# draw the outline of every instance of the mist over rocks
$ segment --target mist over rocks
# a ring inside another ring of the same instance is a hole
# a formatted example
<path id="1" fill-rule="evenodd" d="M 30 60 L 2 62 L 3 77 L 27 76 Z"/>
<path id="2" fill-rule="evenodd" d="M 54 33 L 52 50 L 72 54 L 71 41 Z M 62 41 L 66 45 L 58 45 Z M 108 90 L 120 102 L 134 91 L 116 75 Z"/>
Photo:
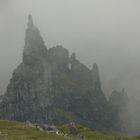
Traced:
<path id="1" fill-rule="evenodd" d="M 130 124 L 131 126 L 131 120 L 129 112 L 129 107 L 128 109 L 129 103 L 130 101 L 128 96 L 125 90 L 126 89 L 122 89 L 121 91 L 114 90 L 111 95 L 109 99 L 109 103 L 112 109 L 111 108 L 112 112 L 113 116 L 114 114 L 114 120 L 112 121 L 114 121 L 113 125 L 114 123 L 114 128 L 115 128 L 124 132 L 127 133 L 130 131 L 131 127 Z M 118 123 L 115 123 L 116 122 Z"/>
<path id="2" fill-rule="evenodd" d="M 102 130 L 109 128 L 119 129 L 120 126 L 114 126 L 114 122 L 119 125 L 118 112 L 119 114 L 118 108 L 121 106 L 116 106 L 115 101 L 119 103 L 122 98 L 118 98 L 118 94 L 114 93 L 110 98 L 110 101 L 108 102 L 102 90 L 98 66 L 97 64 L 94 64 L 92 69 L 90 69 L 78 60 L 75 53 L 69 54 L 69 51 L 62 46 L 58 45 L 48 49 L 45 44 L 38 28 L 34 25 L 33 20 L 30 14 L 28 18 L 28 23 L 26 31 L 24 51 L 23 52 L 23 59 L 21 64 L 14 70 L 13 75 L 7 88 L 6 92 L 2 98 L 2 100 L 0 103 L 0 117 L 4 119 L 8 119 L 22 121 L 28 121 L 41 123 L 56 124 L 62 124 L 73 121 L 91 127 L 95 129 Z"/>

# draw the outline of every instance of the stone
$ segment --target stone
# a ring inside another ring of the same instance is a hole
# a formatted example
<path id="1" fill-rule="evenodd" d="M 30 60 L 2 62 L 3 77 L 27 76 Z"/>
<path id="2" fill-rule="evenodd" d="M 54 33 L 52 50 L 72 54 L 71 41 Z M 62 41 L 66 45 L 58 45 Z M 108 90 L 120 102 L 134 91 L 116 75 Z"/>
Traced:
<path id="1" fill-rule="evenodd" d="M 93 127 L 97 129 L 102 129 L 107 127 L 108 123 L 107 117 L 108 109 L 107 110 L 108 103 L 102 91 L 101 87 L 101 83 L 97 64 L 94 65 L 92 70 L 78 60 L 75 53 L 70 56 L 69 52 L 67 49 L 60 45 L 47 49 L 39 30 L 33 23 L 33 19 L 30 14 L 28 18 L 28 23 L 26 31 L 24 51 L 23 52 L 23 60 L 21 64 L 14 70 L 13 74 L 6 91 L 4 95 L 0 104 L 0 118 L 7 119 L 22 121 L 29 121 L 33 123 L 37 123 L 56 124 L 61 124 L 68 123 L 72 121 L 88 126 Z"/>

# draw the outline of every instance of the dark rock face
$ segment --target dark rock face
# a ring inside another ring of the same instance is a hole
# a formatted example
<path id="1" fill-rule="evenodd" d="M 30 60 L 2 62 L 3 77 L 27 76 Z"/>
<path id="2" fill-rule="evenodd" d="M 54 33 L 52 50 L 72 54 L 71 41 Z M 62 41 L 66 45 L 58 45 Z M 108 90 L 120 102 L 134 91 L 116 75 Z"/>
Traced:
<path id="1" fill-rule="evenodd" d="M 130 102 L 127 94 L 123 88 L 122 91 L 118 92 L 119 91 L 113 91 L 111 97 L 110 95 L 109 103 L 111 108 L 112 114 L 111 114 L 113 119 L 111 120 L 113 121 L 112 124 L 115 129 L 119 131 L 125 132 L 125 133 L 129 132 L 129 134 L 131 134 L 129 129 L 131 128 L 131 121 L 129 111 L 129 104 Z M 118 123 L 113 123 L 116 122 Z"/>
<path id="2" fill-rule="evenodd" d="M 28 27 L 26 31 L 25 44 L 23 55 L 23 62 L 18 66 L 14 72 L 0 106 L 0 114 L 1 118 L 9 119 L 13 119 L 17 120 L 24 121 L 28 120 L 34 122 L 41 122 L 59 124 L 74 121 L 99 129 L 107 127 L 108 123 L 107 115 L 108 113 L 108 104 L 104 95 L 102 91 L 98 68 L 97 64 L 94 65 L 92 71 L 88 68 L 77 59 L 74 53 L 70 56 L 68 50 L 60 46 L 56 46 L 52 48 L 48 49 L 46 47 L 38 29 L 33 24 L 32 16 L 30 14 L 28 21 Z"/>

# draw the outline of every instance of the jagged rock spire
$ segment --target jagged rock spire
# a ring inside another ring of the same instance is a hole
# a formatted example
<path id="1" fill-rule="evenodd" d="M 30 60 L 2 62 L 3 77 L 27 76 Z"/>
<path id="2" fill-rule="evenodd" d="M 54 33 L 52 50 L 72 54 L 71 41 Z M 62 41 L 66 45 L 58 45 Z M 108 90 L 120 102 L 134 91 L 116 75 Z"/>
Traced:
<path id="1" fill-rule="evenodd" d="M 30 28 L 34 27 L 32 15 L 30 13 L 28 16 L 28 28 Z"/>
<path id="2" fill-rule="evenodd" d="M 91 73 L 91 70 L 89 69 L 77 59 L 74 53 L 71 58 L 72 59 L 72 63 L 70 59 L 68 50 L 61 46 L 57 46 L 47 50 L 44 44 L 43 40 L 37 27 L 33 22 L 31 14 L 28 18 L 28 23 L 26 33 L 24 50 L 23 57 L 23 61 L 15 70 L 9 84 L 6 92 L 0 105 L 0 119 L 9 119 L 21 121 L 26 121 L 28 120 L 32 122 L 43 123 L 53 123 L 57 125 L 60 124 L 67 123 L 71 121 L 71 117 L 69 118 L 64 114 L 69 114 L 70 111 L 75 117 L 75 121 L 80 120 L 81 123 L 85 121 L 85 125 L 89 125 L 99 129 L 99 126 L 103 125 L 108 126 L 108 121 L 107 124 L 103 122 L 104 118 L 107 118 L 105 113 L 106 109 L 106 100 L 100 88 L 99 87 L 100 85 L 98 69 L 96 65 L 93 67 L 93 79 Z M 68 69 L 68 64 L 71 64 L 71 69 Z M 93 88 L 93 80 L 94 78 L 94 88 Z M 63 114 L 60 112 L 64 112 Z"/>
<path id="3" fill-rule="evenodd" d="M 26 31 L 25 42 L 24 50 L 23 55 L 23 62 L 32 63 L 31 60 L 37 60 L 44 57 L 45 55 L 46 57 L 46 53 L 47 49 L 45 45 L 42 37 L 41 37 L 39 29 L 34 25 L 32 15 L 29 15 L 28 18 L 28 22 Z"/>
<path id="4" fill-rule="evenodd" d="M 98 66 L 95 62 L 95 64 L 93 64 L 92 70 L 93 82 L 96 86 L 101 87 L 100 77 L 99 72 Z"/>

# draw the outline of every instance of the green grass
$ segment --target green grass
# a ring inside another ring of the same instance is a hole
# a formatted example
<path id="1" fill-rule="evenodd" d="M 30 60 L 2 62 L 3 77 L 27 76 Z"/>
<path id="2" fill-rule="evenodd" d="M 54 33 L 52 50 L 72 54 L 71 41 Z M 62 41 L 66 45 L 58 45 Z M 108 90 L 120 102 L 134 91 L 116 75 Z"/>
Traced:
<path id="1" fill-rule="evenodd" d="M 12 121 L 0 120 L 0 140 L 64 140 L 64 137 L 56 135 L 56 134 L 45 131 L 40 131 L 37 129 L 31 127 L 24 123 L 16 122 L 17 121 Z M 91 130 L 88 128 L 83 127 L 80 125 L 76 125 L 76 127 L 78 130 L 78 135 L 81 135 L 85 136 L 86 139 L 84 140 L 140 140 L 140 136 L 133 138 L 122 138 L 114 136 L 108 136 L 103 133 Z M 72 140 L 77 140 L 77 135 L 72 135 L 69 130 L 69 125 L 64 125 L 62 126 L 58 126 L 58 129 L 62 132 L 68 134 L 68 136 L 72 138 Z"/>
<path id="2" fill-rule="evenodd" d="M 140 137 L 132 138 L 124 137 L 120 137 L 115 135 L 113 136 L 109 136 L 103 133 L 89 129 L 89 128 L 82 127 L 81 125 L 76 125 L 76 127 L 78 130 L 78 135 L 81 135 L 85 136 L 86 140 L 140 140 Z M 68 125 L 64 125 L 59 127 L 58 127 L 61 132 L 69 134 L 73 139 L 73 140 L 77 140 L 76 138 L 78 137 L 75 135 L 71 135 L 69 130 L 69 126 Z"/>
<path id="3" fill-rule="evenodd" d="M 85 128 L 80 125 L 76 125 L 76 127 L 78 130 L 78 135 L 81 135 L 85 136 L 86 140 L 113 140 L 113 137 L 106 136 L 105 134 L 95 131 L 88 129 L 90 128 Z M 78 137 L 75 135 L 70 134 L 69 127 L 68 125 L 62 125 L 64 126 L 60 126 L 59 129 L 61 132 L 66 133 L 73 137 L 74 140 Z"/>
<path id="4" fill-rule="evenodd" d="M 52 133 L 47 132 L 43 132 L 31 127 L 30 127 L 27 125 L 23 123 L 21 123 L 14 121 L 7 121 L 1 120 L 0 123 L 0 140 L 64 140 L 64 138 L 60 136 L 58 136 Z"/>

